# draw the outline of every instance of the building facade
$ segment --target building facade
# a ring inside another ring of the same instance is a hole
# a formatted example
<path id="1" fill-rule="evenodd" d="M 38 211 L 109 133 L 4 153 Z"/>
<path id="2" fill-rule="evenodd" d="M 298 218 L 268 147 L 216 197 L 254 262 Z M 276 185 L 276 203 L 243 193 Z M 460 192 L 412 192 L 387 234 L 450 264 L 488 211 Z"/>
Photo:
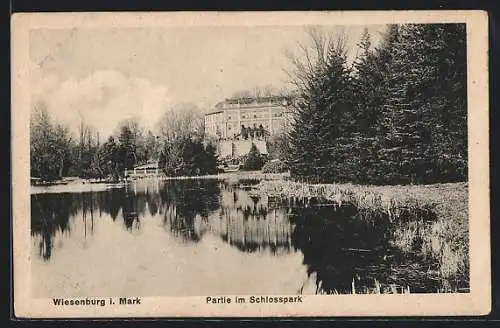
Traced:
<path id="1" fill-rule="evenodd" d="M 220 140 L 233 140 L 264 139 L 268 136 L 279 135 L 287 128 L 289 114 L 287 109 L 288 101 L 286 97 L 263 97 L 261 98 L 247 98 L 227 99 L 217 104 L 214 111 L 205 114 L 205 134 Z"/>

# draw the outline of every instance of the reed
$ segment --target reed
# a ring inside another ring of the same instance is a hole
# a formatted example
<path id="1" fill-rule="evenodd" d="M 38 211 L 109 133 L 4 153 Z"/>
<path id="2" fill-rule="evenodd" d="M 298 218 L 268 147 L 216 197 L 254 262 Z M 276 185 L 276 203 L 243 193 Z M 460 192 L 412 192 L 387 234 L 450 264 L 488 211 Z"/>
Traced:
<path id="1" fill-rule="evenodd" d="M 442 278 L 454 278 L 468 281 L 469 265 L 468 242 L 468 188 L 467 183 L 453 183 L 426 185 L 413 185 L 379 186 L 347 184 L 311 184 L 280 180 L 282 181 L 261 181 L 257 188 L 258 192 L 272 196 L 291 199 L 322 199 L 330 201 L 337 206 L 347 203 L 354 204 L 366 218 L 374 217 L 378 218 L 383 217 L 389 220 L 392 231 L 392 243 L 402 251 L 407 253 L 414 252 L 433 259 L 437 264 L 438 270 Z M 383 215 L 372 215 L 382 213 Z"/>
<path id="2" fill-rule="evenodd" d="M 352 290 L 339 292 L 339 291 L 335 289 L 331 291 L 325 291 L 320 284 L 317 289 L 316 294 L 323 295 L 329 295 L 352 294 L 350 295 L 359 294 L 410 294 L 410 286 L 402 286 L 393 284 L 383 285 L 375 278 L 373 282 L 373 286 L 365 286 L 361 287 L 356 284 L 356 279 L 352 278 L 351 289 Z"/>

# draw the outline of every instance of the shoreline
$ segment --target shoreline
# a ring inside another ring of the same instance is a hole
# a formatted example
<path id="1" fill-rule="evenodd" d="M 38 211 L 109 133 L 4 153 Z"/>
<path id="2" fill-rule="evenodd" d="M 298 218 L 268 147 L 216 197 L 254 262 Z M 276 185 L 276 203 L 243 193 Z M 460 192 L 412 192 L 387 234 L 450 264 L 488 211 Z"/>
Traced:
<path id="1" fill-rule="evenodd" d="M 462 207 L 468 203 L 468 182 L 443 183 L 420 185 L 360 185 L 348 183 L 317 184 L 313 184 L 282 180 L 280 181 L 263 181 L 256 186 L 256 190 L 269 196 L 292 198 L 318 198 L 338 203 L 354 200 L 355 205 L 363 209 L 378 209 L 387 211 L 402 205 L 420 205 L 424 204 L 431 205 L 445 205 L 448 201 L 448 206 L 453 207 L 459 206 Z M 454 197 L 450 198 L 444 197 L 443 193 L 453 193 Z"/>
<path id="2" fill-rule="evenodd" d="M 272 180 L 282 180 L 288 176 L 288 174 L 278 173 L 263 173 L 259 171 L 237 171 L 210 175 L 169 177 L 167 176 L 138 176 L 117 182 L 107 181 L 100 181 L 93 179 L 85 179 L 77 178 L 69 180 L 62 180 L 56 181 L 46 184 L 30 185 L 30 194 L 50 193 L 77 192 L 103 191 L 115 188 L 124 188 L 128 185 L 133 184 L 139 181 L 166 181 L 189 180 L 216 180 L 235 181 L 248 179 L 249 180 L 271 181 Z"/>

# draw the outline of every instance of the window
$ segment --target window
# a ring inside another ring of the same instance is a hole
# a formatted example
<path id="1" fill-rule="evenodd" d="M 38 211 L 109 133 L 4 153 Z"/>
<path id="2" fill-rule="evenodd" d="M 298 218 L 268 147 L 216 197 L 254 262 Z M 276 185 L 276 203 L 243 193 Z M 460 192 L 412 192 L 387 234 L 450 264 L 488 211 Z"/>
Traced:
<path id="1" fill-rule="evenodd" d="M 254 118 L 257 118 L 257 115 L 254 115 Z"/>
<path id="2" fill-rule="evenodd" d="M 231 118 L 231 116 L 228 116 L 229 121 Z"/>
<path id="3" fill-rule="evenodd" d="M 244 115 L 242 115 L 242 118 L 246 118 L 246 116 Z"/>

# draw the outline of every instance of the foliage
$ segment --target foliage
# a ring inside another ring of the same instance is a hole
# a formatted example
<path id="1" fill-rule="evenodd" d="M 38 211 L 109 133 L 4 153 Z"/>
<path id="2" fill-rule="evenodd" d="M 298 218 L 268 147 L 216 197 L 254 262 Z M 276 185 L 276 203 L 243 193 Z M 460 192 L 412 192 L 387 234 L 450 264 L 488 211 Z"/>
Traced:
<path id="1" fill-rule="evenodd" d="M 262 172 L 265 173 L 282 173 L 286 172 L 290 169 L 289 168 L 287 164 L 280 160 L 272 160 L 265 163 L 262 168 Z"/>
<path id="2" fill-rule="evenodd" d="M 389 26 L 379 46 L 372 50 L 369 32 L 365 30 L 359 44 L 361 52 L 352 66 L 348 65 L 345 56 L 345 43 L 341 35 L 336 40 L 311 32 L 313 55 L 303 56 L 305 63 L 296 58 L 292 58 L 295 69 L 290 75 L 298 91 L 298 99 L 293 107 L 294 117 L 288 137 L 291 146 L 287 160 L 291 167 L 291 173 L 296 179 L 314 182 L 348 182 L 378 184 L 395 184 L 467 181 L 467 133 L 465 24 L 409 24 Z"/>
<path id="3" fill-rule="evenodd" d="M 347 61 L 345 36 L 332 37 L 310 28 L 311 45 L 298 45 L 301 55 L 289 55 L 294 68 L 290 73 L 295 97 L 290 106 L 293 118 L 289 124 L 291 129 L 285 136 L 268 138 L 267 143 L 271 158 L 279 159 L 290 167 L 290 174 L 297 180 L 313 182 L 350 182 L 364 184 L 401 184 L 467 181 L 467 102 L 465 24 L 406 24 L 389 26 L 377 48 L 372 47 L 370 34 L 365 30 L 359 43 L 359 54 L 352 64 Z M 157 135 L 145 130 L 135 118 L 120 122 L 114 135 L 101 144 L 99 133 L 81 121 L 79 131 L 73 136 L 65 126 L 51 119 L 45 104 L 36 103 L 30 122 L 31 135 L 30 148 L 31 175 L 46 180 L 55 180 L 67 175 L 98 178 L 109 177 L 118 178 L 124 170 L 151 161 L 159 161 L 164 172 L 169 175 L 195 175 L 214 171 L 216 166 L 215 147 L 204 140 L 202 115 L 194 104 L 183 104 L 166 111 L 158 125 Z M 242 159 L 244 169 L 260 169 L 267 159 L 253 144 L 251 151 Z M 263 126 L 241 128 L 241 135 L 244 139 L 268 136 Z M 257 89 L 254 96 L 263 96 L 269 92 Z"/>
<path id="4" fill-rule="evenodd" d="M 208 145 L 204 145 L 202 141 L 204 137 L 203 119 L 195 105 L 191 104 L 182 104 L 167 111 L 158 124 L 160 133 L 159 137 L 161 144 L 157 150 L 160 167 L 167 176 L 194 175 L 205 174 L 216 171 L 216 150 L 209 140 Z"/>
<path id="5" fill-rule="evenodd" d="M 196 105 L 187 103 L 188 104 L 181 104 L 166 111 L 165 113 L 158 123 L 159 135 L 161 139 L 170 142 L 175 139 L 189 137 L 195 134 L 202 139 L 204 131 L 203 124 L 203 117 L 200 113 Z"/>
<path id="6" fill-rule="evenodd" d="M 279 159 L 285 161 L 290 151 L 289 144 L 288 140 L 284 134 L 278 134 L 280 135 L 275 135 L 266 140 L 266 145 L 270 159 Z"/>
<path id="7" fill-rule="evenodd" d="M 389 50 L 392 54 L 391 69 L 388 76 L 387 90 L 388 96 L 381 111 L 383 118 L 379 123 L 384 136 L 380 141 L 381 166 L 393 167 L 398 179 L 404 182 L 429 183 L 444 181 L 466 181 L 467 138 L 466 74 L 465 36 L 465 26 L 459 24 L 404 25 L 399 28 L 399 33 Z"/>
<path id="8" fill-rule="evenodd" d="M 30 155 L 31 175 L 49 181 L 62 177 L 68 170 L 71 164 L 70 153 L 70 148 L 72 141 L 67 129 L 63 126 L 52 122 L 47 110 L 42 103 L 32 113 L 30 124 L 31 134 L 30 139 Z"/>
<path id="9" fill-rule="evenodd" d="M 218 158 L 217 153 L 217 149 L 216 145 L 210 142 L 205 146 L 204 155 L 204 162 L 203 162 L 205 170 L 205 174 L 213 174 L 217 172 Z"/>
<path id="10" fill-rule="evenodd" d="M 136 142 L 136 138 L 135 134 L 128 125 L 122 125 L 120 128 L 120 133 L 118 138 L 120 143 L 119 152 L 119 159 L 121 163 L 123 163 L 124 167 L 128 169 L 132 169 L 137 162 Z"/>
<path id="11" fill-rule="evenodd" d="M 202 140 L 193 136 L 194 137 L 187 137 L 177 138 L 169 142 L 165 142 L 164 148 L 160 156 L 160 167 L 167 176 L 187 176 L 211 174 L 216 173 L 217 167 L 217 162 L 216 147 L 211 143 L 204 145 Z"/>
<path id="12" fill-rule="evenodd" d="M 113 177 L 115 180 L 119 178 L 120 174 L 124 168 L 124 163 L 121 162 L 119 158 L 120 154 L 120 149 L 113 136 L 110 136 L 108 140 L 104 143 L 100 151 L 101 153 L 100 160 L 101 158 L 101 167 L 103 170 L 105 175 Z"/>
<path id="13" fill-rule="evenodd" d="M 310 74 L 296 83 L 299 87 L 300 98 L 293 108 L 295 118 L 291 124 L 291 131 L 287 136 L 291 145 L 287 160 L 290 164 L 291 174 L 297 178 L 319 181 L 332 181 L 344 174 L 343 170 L 350 170 L 349 166 L 351 158 L 348 146 L 351 142 L 351 135 L 353 128 L 353 109 L 350 70 L 346 64 L 345 38 L 339 37 L 336 42 L 328 42 L 320 52 L 325 54 L 314 63 L 310 62 L 306 65 L 311 68 Z M 312 34 L 317 43 L 322 42 L 320 38 Z"/>
<path id="14" fill-rule="evenodd" d="M 242 167 L 242 169 L 247 170 L 260 170 L 264 164 L 266 159 L 265 158 L 260 152 L 257 148 L 255 144 L 252 143 L 252 145 L 250 149 L 248 154 L 244 157 Z"/>
<path id="15" fill-rule="evenodd" d="M 145 135 L 136 120 L 128 120 L 118 124 L 117 137 L 111 136 L 101 146 L 99 138 L 99 134 L 81 122 L 77 141 L 64 125 L 52 121 L 44 104 L 37 104 L 33 110 L 30 127 L 30 150 L 31 176 L 41 178 L 47 181 L 59 180 L 64 176 L 77 176 L 83 178 L 111 178 L 115 180 L 122 176 L 125 168 L 130 169 L 136 165 L 157 158 L 157 141 L 150 131 Z"/>

